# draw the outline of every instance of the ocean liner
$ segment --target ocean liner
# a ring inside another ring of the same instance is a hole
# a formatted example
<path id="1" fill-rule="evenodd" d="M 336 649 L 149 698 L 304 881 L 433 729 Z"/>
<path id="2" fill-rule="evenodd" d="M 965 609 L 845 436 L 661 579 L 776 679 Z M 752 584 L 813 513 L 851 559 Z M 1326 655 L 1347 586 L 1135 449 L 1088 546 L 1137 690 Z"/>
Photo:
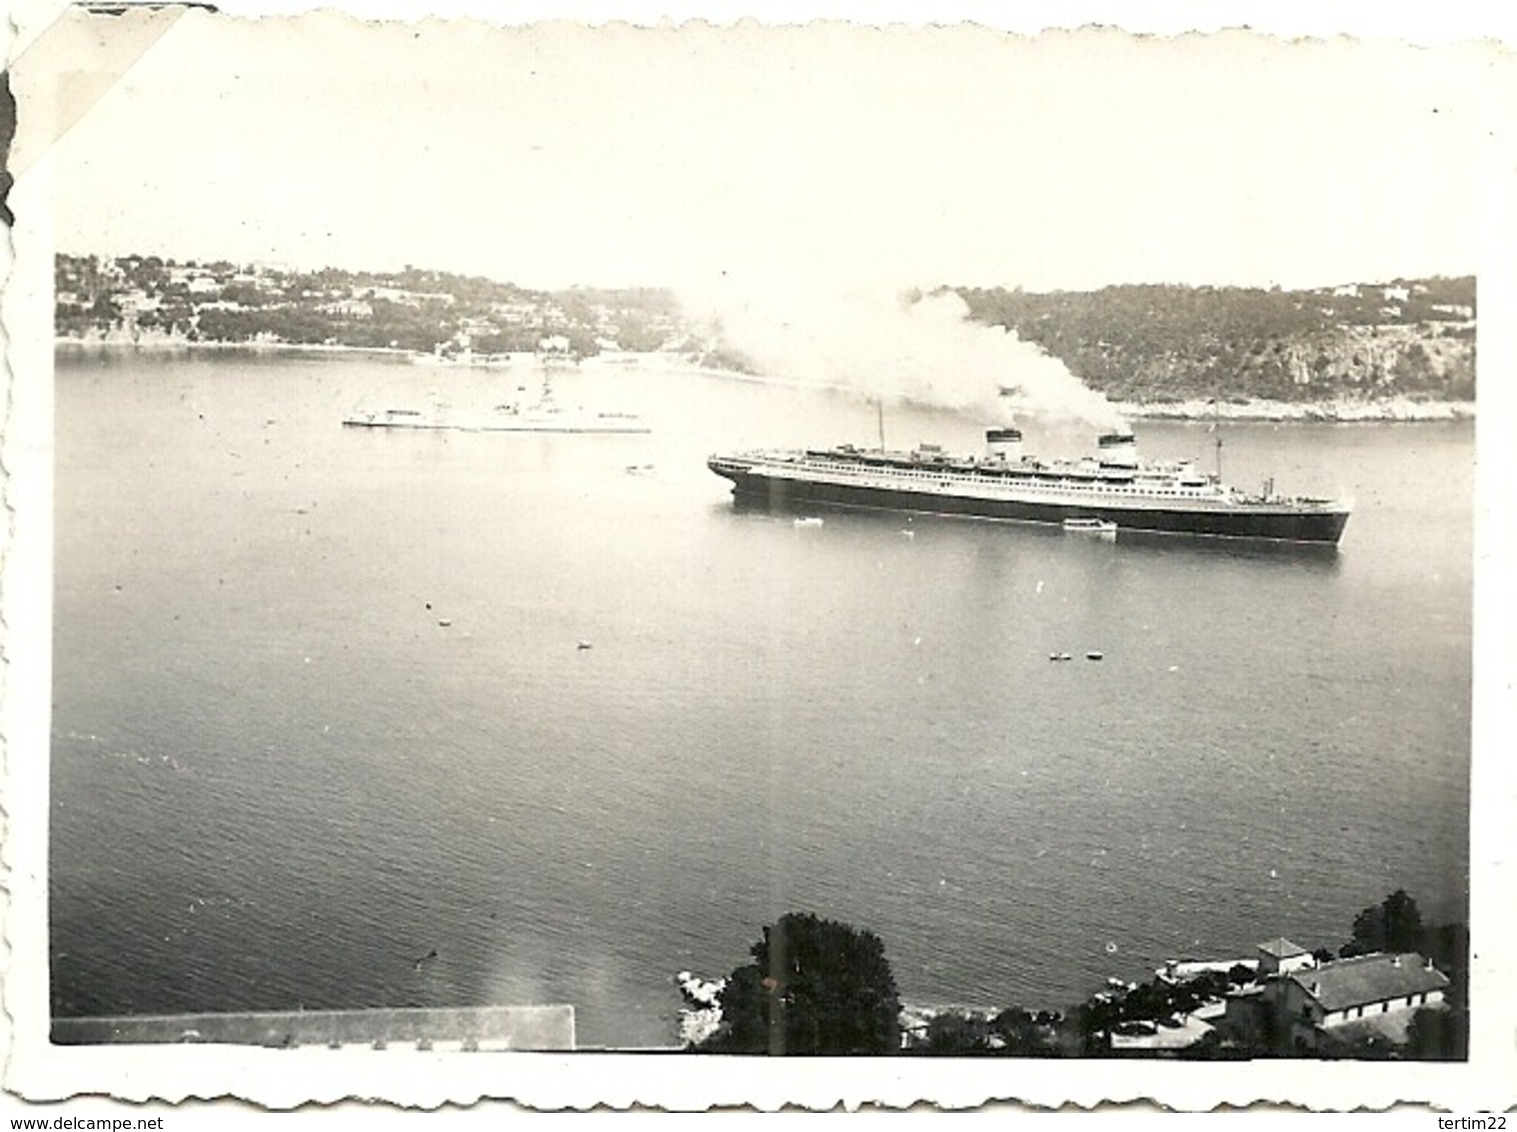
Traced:
<path id="1" fill-rule="evenodd" d="M 1134 435 L 1115 432 L 1099 437 L 1097 454 L 1085 459 L 1046 461 L 1023 454 L 1020 431 L 1005 427 L 986 431 L 987 449 L 983 456 L 953 456 L 928 443 L 908 452 L 842 446 L 824 450 L 769 450 L 710 456 L 707 467 L 733 482 L 735 495 L 781 505 L 814 504 L 968 516 L 1059 525 L 1072 518 L 1116 525 L 1118 530 L 1336 545 L 1349 518 L 1349 505 L 1330 499 L 1280 496 L 1269 480 L 1256 495 L 1225 485 L 1219 476 L 1202 473 L 1193 462 L 1147 463 L 1139 460 Z"/>

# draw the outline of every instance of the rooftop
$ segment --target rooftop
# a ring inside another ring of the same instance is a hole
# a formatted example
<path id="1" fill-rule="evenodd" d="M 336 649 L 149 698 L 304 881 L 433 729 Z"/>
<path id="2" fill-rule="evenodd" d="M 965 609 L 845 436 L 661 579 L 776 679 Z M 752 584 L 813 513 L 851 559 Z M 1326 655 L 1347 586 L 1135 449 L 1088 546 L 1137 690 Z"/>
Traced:
<path id="1" fill-rule="evenodd" d="M 1307 950 L 1282 937 L 1258 945 L 1258 950 L 1266 954 L 1279 959 L 1289 958 L 1311 953 Z"/>
<path id="2" fill-rule="evenodd" d="M 1194 1045 L 1214 1029 L 1212 1021 L 1194 1013 L 1183 1017 L 1176 1025 L 1157 1025 L 1152 1033 L 1131 1034 L 1113 1033 L 1111 1037 L 1111 1048 L 1115 1051 L 1178 1050 Z"/>
<path id="3" fill-rule="evenodd" d="M 1291 973 L 1289 977 L 1328 1012 L 1443 989 L 1449 985 L 1449 979 L 1420 954 L 1414 952 L 1399 954 L 1379 953 L 1334 961 Z"/>

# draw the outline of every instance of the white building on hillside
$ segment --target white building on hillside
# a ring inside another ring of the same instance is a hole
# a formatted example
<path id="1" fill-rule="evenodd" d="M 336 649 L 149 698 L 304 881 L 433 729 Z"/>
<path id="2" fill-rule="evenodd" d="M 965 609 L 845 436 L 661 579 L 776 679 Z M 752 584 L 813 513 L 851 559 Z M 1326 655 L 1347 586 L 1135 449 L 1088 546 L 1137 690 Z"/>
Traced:
<path id="1" fill-rule="evenodd" d="M 1283 938 L 1259 946 L 1258 983 L 1229 997 L 1225 1019 L 1229 1028 L 1252 1043 L 1271 1046 L 1278 1053 L 1297 1054 L 1317 1051 L 1334 1038 L 1346 1039 L 1373 1034 L 1397 1042 L 1404 1041 L 1407 1027 L 1418 1008 L 1442 1006 L 1450 979 L 1419 953 L 1377 953 L 1319 962 L 1311 953 Z"/>

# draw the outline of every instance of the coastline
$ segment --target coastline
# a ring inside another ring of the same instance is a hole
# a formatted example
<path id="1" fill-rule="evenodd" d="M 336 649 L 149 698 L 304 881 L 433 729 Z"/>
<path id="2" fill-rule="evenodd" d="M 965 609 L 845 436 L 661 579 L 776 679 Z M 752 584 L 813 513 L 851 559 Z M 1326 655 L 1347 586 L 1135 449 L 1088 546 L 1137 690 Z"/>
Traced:
<path id="1" fill-rule="evenodd" d="M 1265 399 L 1233 400 L 1210 402 L 1196 399 L 1162 403 L 1116 402 L 1113 407 L 1126 418 L 1139 420 L 1267 422 L 1288 423 L 1414 423 L 1474 420 L 1477 403 L 1473 401 L 1429 401 L 1395 398 L 1383 401 L 1341 400 L 1289 402 Z M 54 337 L 54 348 L 128 350 L 153 352 L 232 351 L 373 355 L 428 360 L 429 356 L 398 347 L 368 347 L 333 344 L 306 344 L 275 341 L 232 342 L 222 341 L 197 341 L 168 337 L 141 339 Z M 626 352 L 603 360 L 743 381 L 768 383 L 764 377 L 694 364 L 666 354 Z M 459 365 L 460 369 L 492 367 Z"/>
<path id="2" fill-rule="evenodd" d="M 250 341 L 246 342 L 202 341 L 168 337 L 139 339 L 105 338 L 84 338 L 65 336 L 54 336 L 54 348 L 128 350 L 159 353 L 201 351 L 232 351 L 266 353 L 290 352 L 348 354 L 363 354 L 407 357 L 415 355 L 415 351 L 394 347 L 368 347 L 333 344 L 307 344 L 278 341 Z"/>
<path id="3" fill-rule="evenodd" d="M 1146 420 L 1270 422 L 1295 423 L 1406 423 L 1474 420 L 1476 403 L 1472 401 L 1415 401 L 1404 397 L 1381 401 L 1320 401 L 1286 402 L 1262 399 L 1213 403 L 1197 400 L 1168 403 L 1116 403 L 1116 409 L 1127 418 Z"/>

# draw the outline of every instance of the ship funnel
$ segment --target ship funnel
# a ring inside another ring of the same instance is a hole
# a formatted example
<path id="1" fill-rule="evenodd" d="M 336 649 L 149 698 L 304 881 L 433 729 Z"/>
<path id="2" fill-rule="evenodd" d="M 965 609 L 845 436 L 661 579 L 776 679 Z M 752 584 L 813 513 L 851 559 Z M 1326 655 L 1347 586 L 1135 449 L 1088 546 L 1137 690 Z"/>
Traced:
<path id="1" fill-rule="evenodd" d="M 1099 437 L 1098 442 L 1100 462 L 1103 466 L 1124 467 L 1137 467 L 1138 461 L 1135 437 L 1129 433 L 1110 433 Z"/>
<path id="2" fill-rule="evenodd" d="M 988 456 L 993 460 L 999 459 L 1009 463 L 1019 462 L 1022 458 L 1022 435 L 1019 430 L 1012 428 L 986 430 L 986 441 Z"/>

